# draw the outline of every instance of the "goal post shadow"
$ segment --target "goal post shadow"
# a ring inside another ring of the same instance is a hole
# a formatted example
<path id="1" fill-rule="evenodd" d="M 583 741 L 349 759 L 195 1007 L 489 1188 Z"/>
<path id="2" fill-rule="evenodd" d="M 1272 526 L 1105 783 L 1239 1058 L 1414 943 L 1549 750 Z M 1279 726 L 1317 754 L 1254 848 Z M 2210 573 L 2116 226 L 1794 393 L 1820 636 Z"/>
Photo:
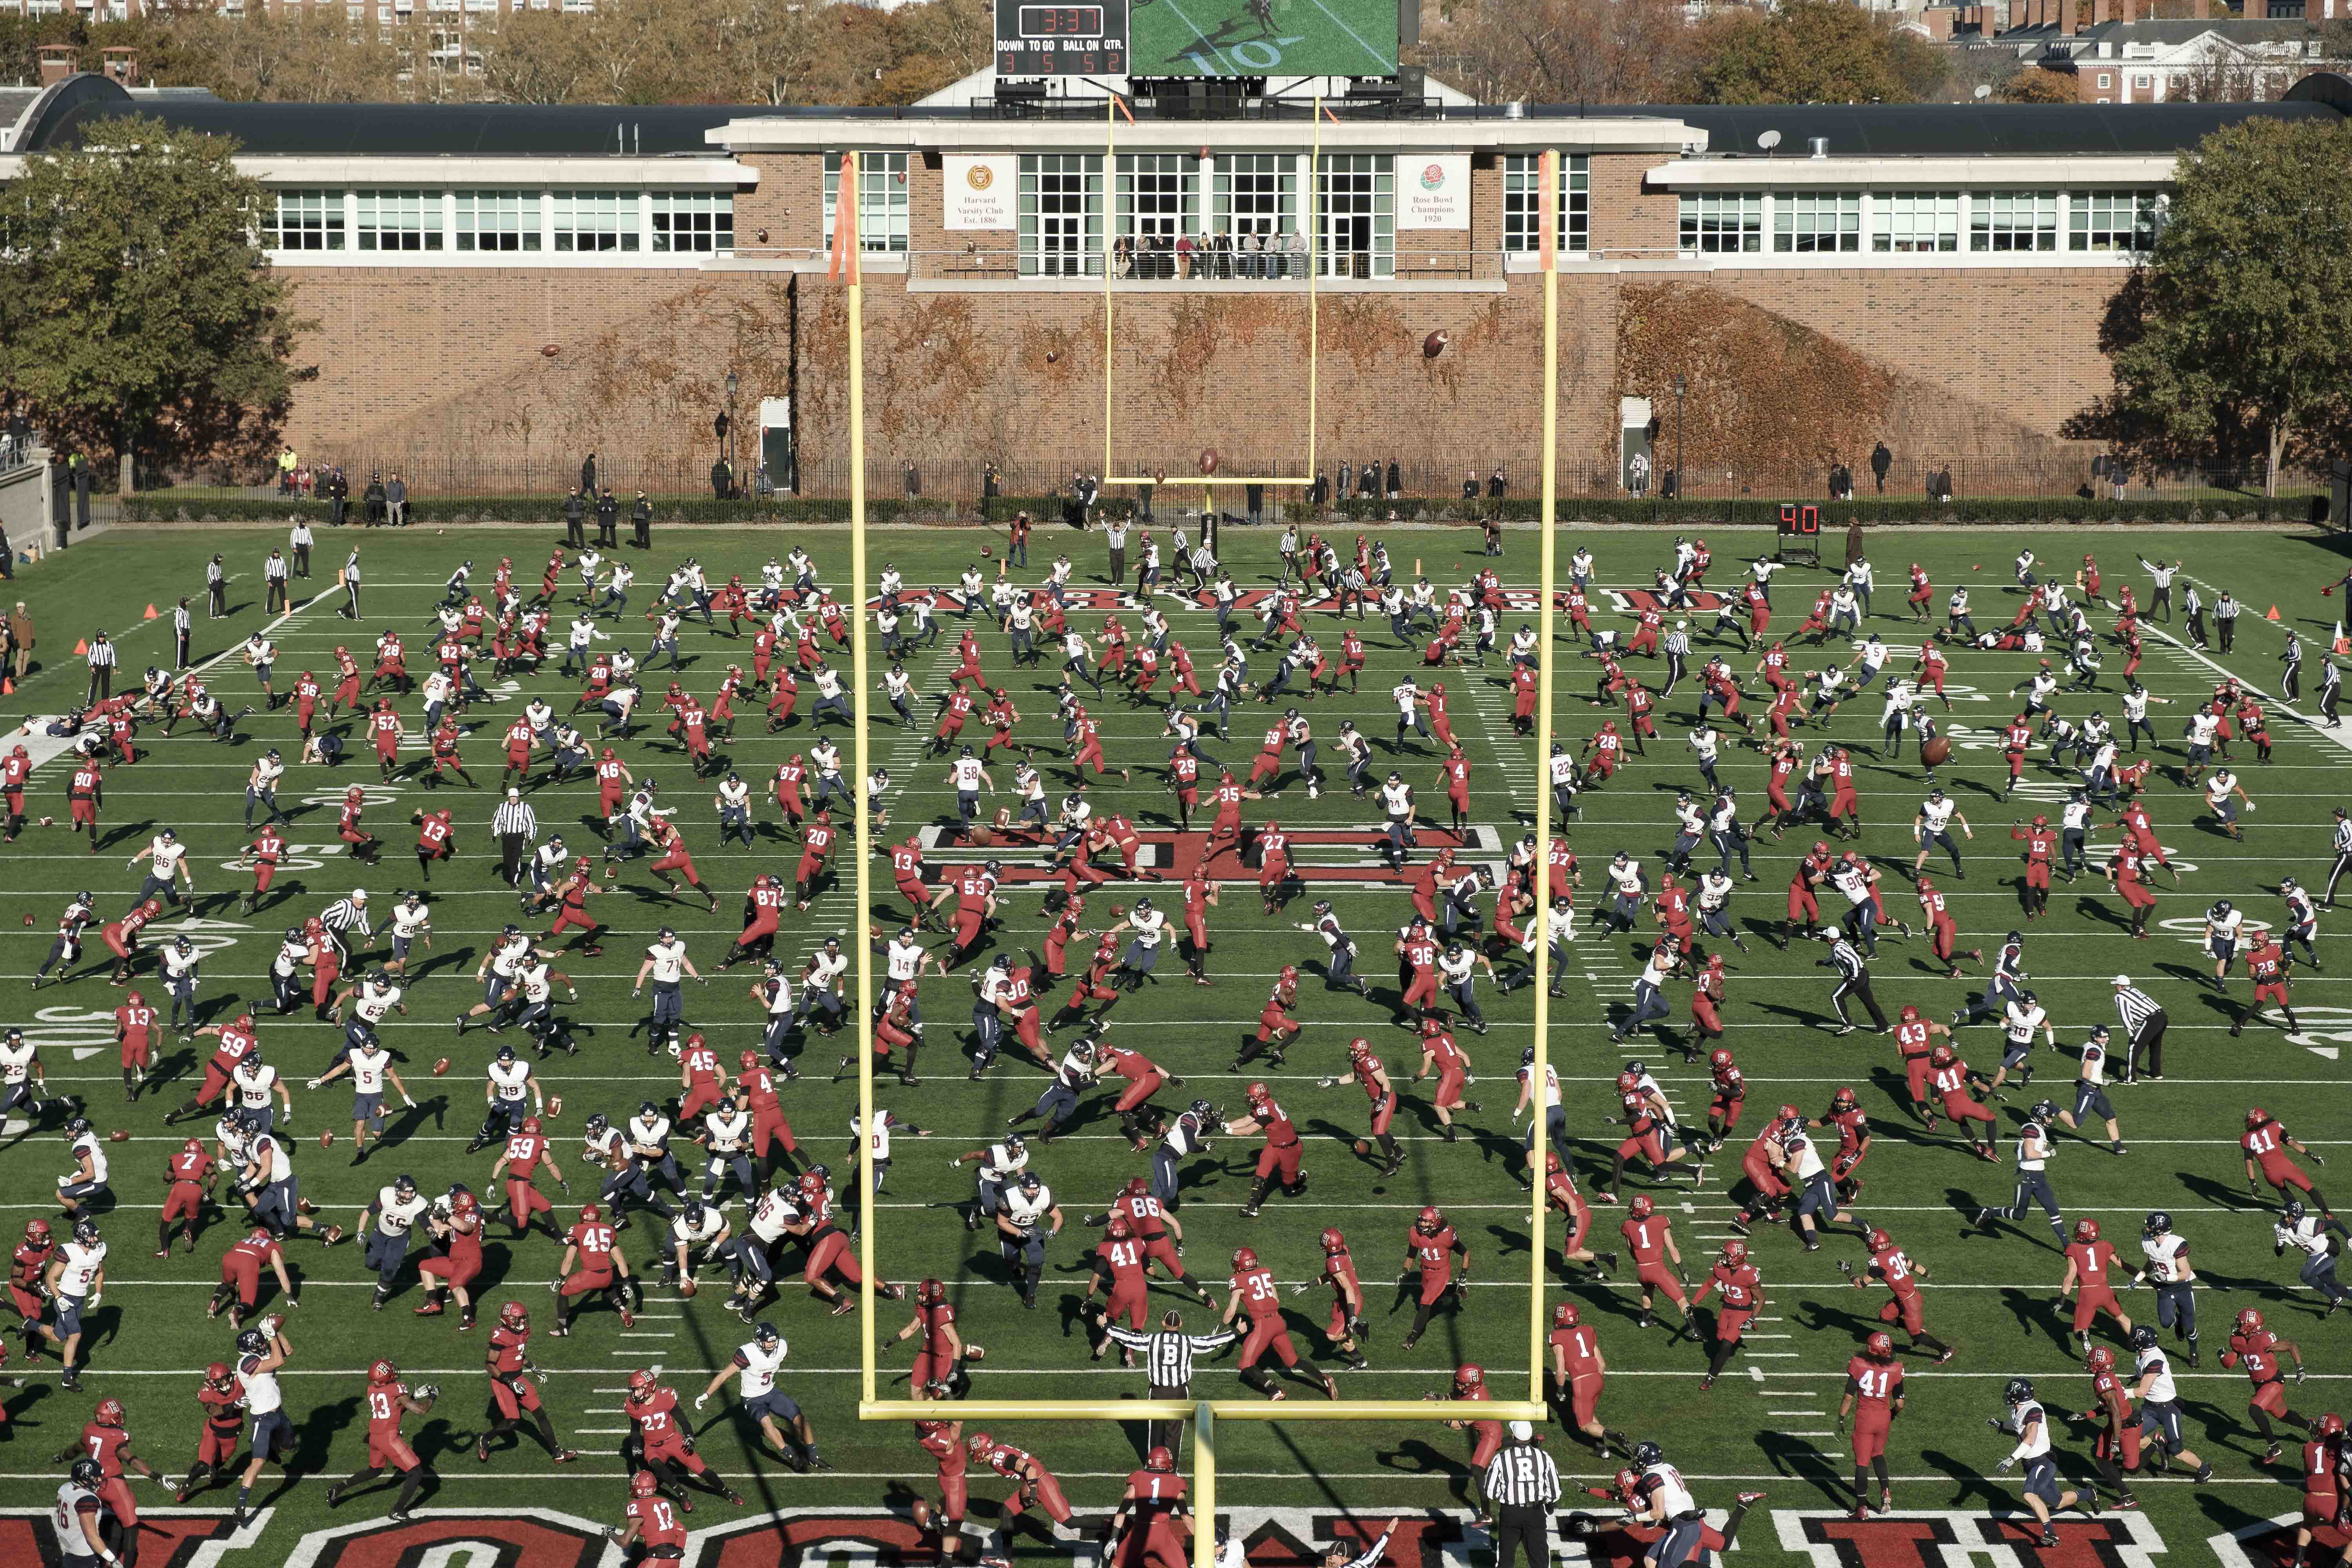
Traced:
<path id="1" fill-rule="evenodd" d="M 1547 1185 L 1538 1159 L 1548 1117 L 1549 984 L 1534 985 L 1528 1145 L 1530 1188 L 1528 1395 L 1524 1400 L 1340 1400 L 1321 1404 L 1229 1399 L 1086 1401 L 1003 1399 L 937 1401 L 883 1399 L 878 1391 L 876 1254 L 882 1212 L 878 1203 L 860 1202 L 860 1421 L 1041 1421 L 1125 1424 L 1155 1420 L 1192 1420 L 1194 1568 L 1214 1568 L 1218 1428 L 1221 1422 L 1430 1422 L 1492 1420 L 1549 1424 L 1552 1413 L 1545 1398 Z M 852 582 L 859 603 L 852 627 L 856 851 L 858 1127 L 866 1138 L 875 1125 L 873 879 L 879 844 L 866 783 L 871 773 L 874 713 L 869 691 L 867 529 L 864 476 L 862 284 L 853 258 L 847 265 Z M 1554 919 L 1549 890 L 1552 794 L 1549 753 L 1554 729 L 1553 643 L 1556 601 L 1557 255 L 1551 241 L 1556 222 L 1558 153 L 1542 153 L 1542 260 L 1545 283 L 1543 395 L 1543 502 L 1538 528 L 1539 586 L 1538 723 L 1535 730 L 1532 883 L 1535 967 L 1547 975 L 1553 968 Z M 1313 479 L 1201 477 L 1205 504 L 1215 488 L 1254 484 L 1272 488 L 1310 488 Z M 873 1163 L 862 1147 L 854 1179 L 870 1184 Z M 845 154 L 842 189 L 853 193 L 855 165 Z M 1108 309 L 1107 293 L 1105 374 L 1108 387 Z M 856 232 L 854 193 L 845 222 Z"/>

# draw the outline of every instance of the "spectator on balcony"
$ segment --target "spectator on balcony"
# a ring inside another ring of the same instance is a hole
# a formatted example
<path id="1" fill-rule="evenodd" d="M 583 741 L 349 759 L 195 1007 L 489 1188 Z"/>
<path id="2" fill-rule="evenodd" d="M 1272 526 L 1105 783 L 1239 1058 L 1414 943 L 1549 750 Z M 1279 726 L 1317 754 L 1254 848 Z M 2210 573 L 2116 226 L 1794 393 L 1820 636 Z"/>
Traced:
<path id="1" fill-rule="evenodd" d="M 1301 232 L 1294 231 L 1283 237 L 1285 253 L 1283 277 L 1304 279 L 1306 275 L 1307 258 L 1307 243 L 1305 236 Z"/>
<path id="2" fill-rule="evenodd" d="M 1119 235 L 1114 241 L 1112 264 L 1114 276 L 1125 279 L 1130 276 L 1133 265 L 1132 240 L 1128 235 Z"/>
<path id="3" fill-rule="evenodd" d="M 1189 279 L 1192 277 L 1196 248 L 1190 234 L 1181 234 L 1176 238 L 1174 247 L 1178 279 Z"/>

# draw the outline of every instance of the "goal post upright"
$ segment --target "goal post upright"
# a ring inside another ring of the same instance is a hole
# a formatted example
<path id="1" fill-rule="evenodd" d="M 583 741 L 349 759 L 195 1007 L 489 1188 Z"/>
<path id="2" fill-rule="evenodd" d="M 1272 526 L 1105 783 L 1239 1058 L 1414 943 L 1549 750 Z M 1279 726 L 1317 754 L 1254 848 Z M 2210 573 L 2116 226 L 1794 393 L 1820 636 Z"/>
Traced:
<path id="1" fill-rule="evenodd" d="M 1539 243 L 1543 285 L 1542 431 L 1541 503 L 1539 521 L 1538 710 L 1543 717 L 1534 737 L 1536 840 L 1534 863 L 1536 959 L 1541 984 L 1534 986 L 1533 1060 L 1530 1068 L 1529 1173 L 1532 1185 L 1529 1402 L 1540 1404 L 1543 1396 L 1545 1331 L 1547 1163 L 1538 1152 L 1549 1148 L 1549 1041 L 1552 922 L 1550 889 L 1551 820 L 1549 748 L 1553 727 L 1556 558 L 1558 350 L 1558 292 L 1557 218 L 1559 152 L 1547 149 L 1540 156 Z"/>

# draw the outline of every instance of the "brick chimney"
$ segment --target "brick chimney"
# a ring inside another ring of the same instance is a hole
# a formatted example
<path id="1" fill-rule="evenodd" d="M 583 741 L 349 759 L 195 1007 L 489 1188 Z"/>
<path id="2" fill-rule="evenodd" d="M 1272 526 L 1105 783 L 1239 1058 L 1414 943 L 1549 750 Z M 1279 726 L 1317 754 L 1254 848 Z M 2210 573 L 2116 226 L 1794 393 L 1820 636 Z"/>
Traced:
<path id="1" fill-rule="evenodd" d="M 78 50 L 71 45 L 52 44 L 39 46 L 37 53 L 41 83 L 46 86 L 76 73 L 79 68 Z"/>
<path id="2" fill-rule="evenodd" d="M 2057 19 L 2059 34 L 2063 37 L 2073 37 L 2077 31 L 2076 0 L 2057 0 Z M 2103 18 L 2104 0 L 2096 0 L 2101 6 Z"/>
<path id="3" fill-rule="evenodd" d="M 2103 26 L 2110 20 L 2109 12 L 2109 0 L 2093 0 L 2093 26 Z"/>
<path id="4" fill-rule="evenodd" d="M 130 46 L 110 46 L 102 48 L 103 72 L 109 79 L 128 89 L 138 85 L 137 49 Z"/>
<path id="5" fill-rule="evenodd" d="M 1953 24 L 1956 12 L 1954 7 L 1948 5 L 1929 5 L 1923 10 L 1921 18 L 1930 38 L 1938 43 L 1949 42 L 1953 32 Z"/>
<path id="6" fill-rule="evenodd" d="M 2210 0 L 2192 0 L 2191 16 L 2195 19 L 2207 19 L 2210 15 Z"/>

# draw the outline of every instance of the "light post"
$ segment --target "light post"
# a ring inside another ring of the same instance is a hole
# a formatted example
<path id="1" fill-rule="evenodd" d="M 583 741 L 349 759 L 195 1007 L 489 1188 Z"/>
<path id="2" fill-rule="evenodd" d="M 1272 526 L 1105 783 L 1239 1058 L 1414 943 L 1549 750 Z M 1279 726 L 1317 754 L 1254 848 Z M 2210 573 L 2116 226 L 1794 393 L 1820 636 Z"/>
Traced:
<path id="1" fill-rule="evenodd" d="M 725 384 L 728 420 L 725 455 L 729 471 L 729 487 L 731 492 L 736 487 L 735 440 L 736 405 L 739 384 L 737 374 L 731 371 L 727 375 Z"/>
<path id="2" fill-rule="evenodd" d="M 1676 400 L 1676 432 L 1675 476 L 1675 500 L 1681 500 L 1680 487 L 1684 463 L 1683 437 L 1684 417 L 1684 401 L 1686 391 L 1686 379 L 1678 374 L 1674 382 L 1674 390 Z"/>

